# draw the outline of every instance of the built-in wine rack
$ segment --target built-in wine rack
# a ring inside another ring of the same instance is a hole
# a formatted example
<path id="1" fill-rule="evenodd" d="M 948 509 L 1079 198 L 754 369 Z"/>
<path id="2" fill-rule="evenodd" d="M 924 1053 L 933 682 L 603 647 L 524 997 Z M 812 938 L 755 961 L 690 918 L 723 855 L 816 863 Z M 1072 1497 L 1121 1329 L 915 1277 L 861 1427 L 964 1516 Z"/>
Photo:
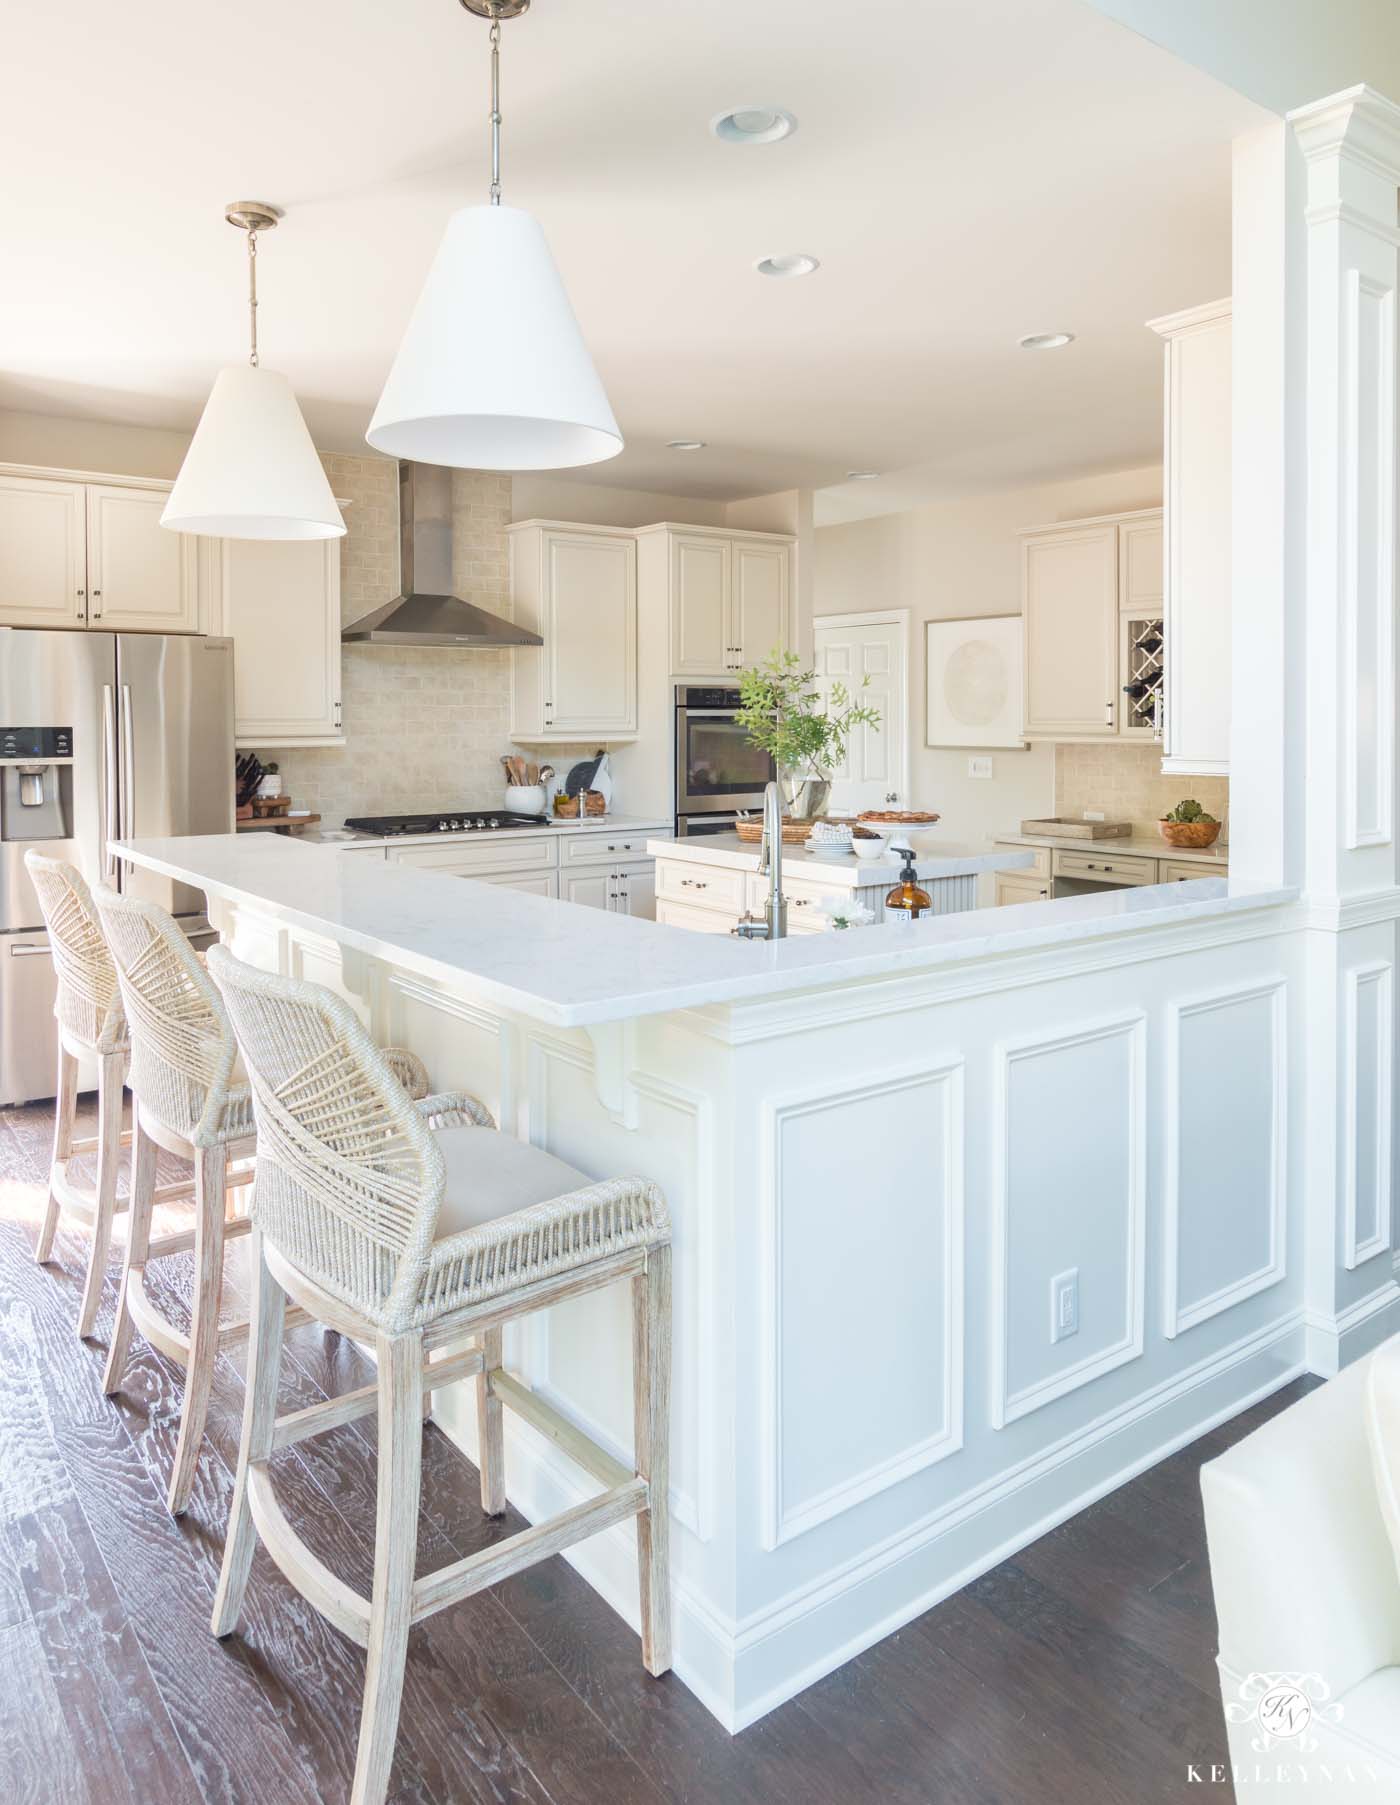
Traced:
<path id="1" fill-rule="evenodd" d="M 1124 697 L 1123 723 L 1125 730 L 1161 738 L 1164 718 L 1164 624 L 1162 618 L 1128 619 L 1124 623 L 1123 693 Z"/>

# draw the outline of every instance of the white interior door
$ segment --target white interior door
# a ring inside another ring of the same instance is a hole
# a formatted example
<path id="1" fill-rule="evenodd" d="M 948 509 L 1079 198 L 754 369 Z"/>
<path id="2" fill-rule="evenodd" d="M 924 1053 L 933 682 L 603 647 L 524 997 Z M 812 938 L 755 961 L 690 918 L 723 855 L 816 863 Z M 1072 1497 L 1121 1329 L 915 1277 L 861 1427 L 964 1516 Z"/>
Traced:
<path id="1" fill-rule="evenodd" d="M 880 711 L 879 727 L 857 727 L 849 737 L 845 765 L 835 774 L 830 805 L 835 812 L 888 806 L 911 807 L 908 794 L 907 613 L 897 611 L 876 614 L 817 617 L 814 622 L 815 664 L 818 686 L 825 698 L 835 682 L 842 682 L 854 697 Z M 868 687 L 861 687 L 864 678 L 869 677 Z"/>

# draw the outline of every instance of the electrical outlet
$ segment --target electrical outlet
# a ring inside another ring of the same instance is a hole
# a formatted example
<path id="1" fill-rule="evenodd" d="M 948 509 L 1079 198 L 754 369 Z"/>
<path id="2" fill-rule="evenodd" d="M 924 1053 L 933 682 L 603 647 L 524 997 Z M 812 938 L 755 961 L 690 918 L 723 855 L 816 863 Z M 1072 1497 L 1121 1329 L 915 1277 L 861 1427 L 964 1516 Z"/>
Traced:
<path id="1" fill-rule="evenodd" d="M 1054 1277 L 1051 1282 L 1051 1342 L 1056 1343 L 1076 1334 L 1079 1328 L 1079 1269 L 1074 1268 Z"/>
<path id="2" fill-rule="evenodd" d="M 1087 809 L 1082 812 L 1082 818 L 1087 821 L 1100 822 L 1106 818 L 1102 811 L 1089 810 Z"/>
<path id="3" fill-rule="evenodd" d="M 974 756 L 968 758 L 968 774 L 969 778 L 990 779 L 993 775 L 993 762 L 990 756 Z"/>

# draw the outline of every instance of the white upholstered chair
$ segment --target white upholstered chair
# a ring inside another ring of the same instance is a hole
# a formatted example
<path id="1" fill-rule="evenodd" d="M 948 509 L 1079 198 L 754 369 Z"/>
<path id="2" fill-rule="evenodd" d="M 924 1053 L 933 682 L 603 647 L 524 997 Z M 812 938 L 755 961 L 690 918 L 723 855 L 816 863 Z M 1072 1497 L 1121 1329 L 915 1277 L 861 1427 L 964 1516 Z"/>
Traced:
<path id="1" fill-rule="evenodd" d="M 253 1214 L 256 1280 L 242 1443 L 212 1627 L 218 1637 L 235 1630 L 257 1537 L 287 1578 L 326 1618 L 369 1650 L 352 1805 L 380 1805 L 389 1782 L 410 1627 L 431 1614 L 614 1523 L 636 1517 L 644 1665 L 656 1675 L 670 1666 L 667 1475 L 670 1303 L 669 1220 L 661 1192 L 641 1178 L 594 1181 L 547 1153 L 495 1130 L 484 1107 L 464 1095 L 410 1102 L 350 1008 L 321 986 L 250 969 L 220 946 L 209 954 L 209 970 L 223 993 L 250 1082 L 259 1143 Z M 547 1433 L 603 1487 L 600 1496 L 415 1581 L 424 1390 L 466 1377 L 476 1378 L 483 1508 L 504 1510 L 502 1405 Z M 632 1290 L 636 1443 L 633 1469 L 623 1467 L 502 1369 L 501 1336 L 508 1319 L 623 1279 Z M 370 1412 L 379 1420 L 373 1593 L 367 1599 L 332 1574 L 291 1530 L 276 1501 L 267 1463 L 276 1450 Z M 276 1414 L 278 1365 L 287 1297 L 319 1321 L 375 1348 L 377 1384 L 287 1416 Z"/>
<path id="2" fill-rule="evenodd" d="M 48 1263 L 61 1212 L 71 1211 L 92 1227 L 87 1271 L 76 1331 L 81 1338 L 93 1332 L 111 1247 L 113 1219 L 118 1207 L 119 1149 L 130 1137 L 122 1131 L 123 1100 L 129 1045 L 118 981 L 85 880 L 75 866 L 29 849 L 24 859 L 45 920 L 57 979 L 55 1005 L 58 1039 L 54 1134 L 47 1203 L 35 1250 L 36 1261 Z M 86 1054 L 96 1058 L 98 1085 L 98 1131 L 96 1137 L 74 1137 L 79 1060 Z M 87 1186 L 69 1173 L 71 1158 L 96 1153 L 95 1183 Z"/>
<path id="3" fill-rule="evenodd" d="M 1400 1796 L 1400 1574 L 1381 1508 L 1366 1428 L 1367 1388 L 1376 1359 L 1400 1360 L 1400 1343 L 1389 1343 L 1306 1396 L 1201 1469 L 1212 1583 L 1219 1624 L 1219 1670 L 1232 1762 L 1249 1775 L 1289 1767 L 1288 1783 L 1269 1784 L 1280 1797 L 1392 1805 Z M 1275 1683 L 1301 1689 L 1310 1702 L 1306 1710 L 1259 1713 Z M 1288 1733 L 1307 1718 L 1301 1734 Z"/>

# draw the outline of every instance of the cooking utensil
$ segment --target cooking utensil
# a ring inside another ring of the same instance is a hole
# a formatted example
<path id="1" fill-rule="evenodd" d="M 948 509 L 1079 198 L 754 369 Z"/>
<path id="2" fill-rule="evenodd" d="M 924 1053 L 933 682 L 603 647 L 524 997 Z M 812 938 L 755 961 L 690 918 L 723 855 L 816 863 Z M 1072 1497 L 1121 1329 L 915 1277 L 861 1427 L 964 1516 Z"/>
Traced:
<path id="1" fill-rule="evenodd" d="M 575 798 L 592 788 L 595 775 L 604 755 L 600 754 L 592 759 L 581 761 L 570 769 L 565 781 L 564 789 L 567 797 Z"/>
<path id="2" fill-rule="evenodd" d="M 513 785 L 516 781 L 513 768 L 512 758 L 508 755 L 501 755 L 500 762 L 506 774 L 507 785 Z"/>

